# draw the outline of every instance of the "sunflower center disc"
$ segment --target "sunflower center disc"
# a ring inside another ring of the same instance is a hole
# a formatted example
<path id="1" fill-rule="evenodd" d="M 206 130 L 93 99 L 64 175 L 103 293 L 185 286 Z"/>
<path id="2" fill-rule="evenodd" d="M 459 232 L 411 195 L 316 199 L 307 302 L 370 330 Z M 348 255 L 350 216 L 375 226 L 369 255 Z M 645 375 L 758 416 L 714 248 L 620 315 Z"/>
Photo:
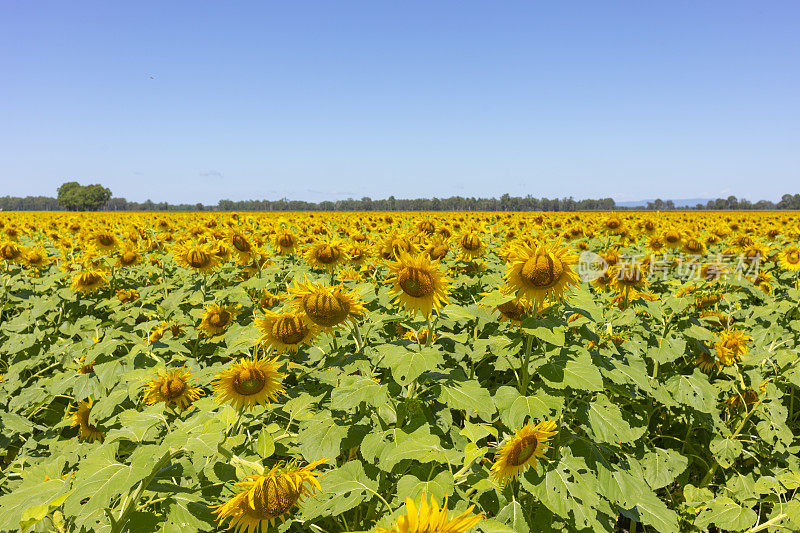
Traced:
<path id="1" fill-rule="evenodd" d="M 253 496 L 252 500 L 248 499 L 248 503 L 252 501 L 252 506 L 249 510 L 262 519 L 278 517 L 284 514 L 296 503 L 300 496 L 299 491 L 286 479 L 282 477 L 276 478 L 271 476 L 267 480 L 253 488 Z"/>
<path id="2" fill-rule="evenodd" d="M 217 313 L 212 314 L 209 319 L 209 323 L 213 326 L 218 327 L 224 326 L 229 322 L 230 314 L 226 311 L 222 311 Z"/>
<path id="3" fill-rule="evenodd" d="M 305 337 L 308 332 L 308 330 L 298 317 L 281 317 L 275 324 L 273 332 L 274 334 L 282 343 L 291 345 L 301 342 Z"/>
<path id="4" fill-rule="evenodd" d="M 538 440 L 535 435 L 526 435 L 519 440 L 510 451 L 508 457 L 508 462 L 513 466 L 519 466 L 525 464 L 534 454 L 538 445 Z"/>
<path id="5" fill-rule="evenodd" d="M 266 383 L 265 375 L 260 371 L 256 369 L 249 370 L 243 370 L 234 378 L 233 385 L 234 389 L 240 394 L 245 396 L 255 394 L 261 391 L 264 387 Z"/>
<path id="6" fill-rule="evenodd" d="M 317 324 L 327 327 L 332 327 L 343 321 L 347 316 L 349 312 L 349 306 L 347 302 L 333 295 L 327 294 L 313 294 L 303 297 L 303 308 L 310 318 Z"/>
<path id="7" fill-rule="evenodd" d="M 187 257 L 187 261 L 192 267 L 197 268 L 201 268 L 207 265 L 209 261 L 209 256 L 203 252 L 198 250 L 193 250 L 188 253 Z"/>
<path id="8" fill-rule="evenodd" d="M 316 251 L 316 257 L 319 262 L 325 264 L 330 264 L 336 262 L 339 258 L 340 254 L 339 250 L 329 245 L 325 245 Z"/>
<path id="9" fill-rule="evenodd" d="M 433 287 L 433 280 L 429 273 L 414 267 L 405 267 L 398 275 L 398 283 L 405 293 L 412 297 L 418 298 L 428 296 L 434 292 Z"/>
<path id="10" fill-rule="evenodd" d="M 539 254 L 527 260 L 522 269 L 521 276 L 528 282 L 536 287 L 543 288 L 548 288 L 554 285 L 560 278 L 564 270 L 562 261 L 550 254 Z"/>
<path id="11" fill-rule="evenodd" d="M 244 237 L 240 235 L 234 236 L 232 241 L 237 250 L 241 252 L 248 252 L 250 249 L 250 245 Z"/>
<path id="12" fill-rule="evenodd" d="M 160 390 L 162 396 L 168 399 L 173 399 L 180 396 L 184 391 L 186 387 L 185 382 L 179 379 L 173 379 L 169 379 L 162 383 Z"/>

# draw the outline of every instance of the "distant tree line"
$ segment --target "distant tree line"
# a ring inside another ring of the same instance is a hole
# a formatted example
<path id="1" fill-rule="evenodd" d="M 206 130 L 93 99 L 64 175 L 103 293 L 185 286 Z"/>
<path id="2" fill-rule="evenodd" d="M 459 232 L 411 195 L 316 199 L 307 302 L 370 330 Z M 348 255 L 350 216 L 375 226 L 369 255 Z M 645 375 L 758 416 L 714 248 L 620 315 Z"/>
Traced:
<path id="1" fill-rule="evenodd" d="M 564 212 L 585 211 L 634 210 L 640 209 L 665 211 L 679 209 L 702 210 L 800 210 L 800 194 L 785 194 L 778 203 L 764 200 L 753 203 L 746 199 L 738 199 L 734 196 L 714 200 L 691 207 L 676 207 L 673 201 L 657 199 L 642 207 L 628 208 L 616 205 L 612 198 L 576 200 L 571 197 L 558 199 L 536 198 L 530 195 L 523 197 L 515 197 L 505 194 L 499 198 L 481 198 L 456 196 L 447 198 L 398 199 L 391 195 L 388 199 L 374 200 L 368 197 L 334 201 L 310 202 L 284 199 L 276 200 L 248 200 L 242 201 L 220 200 L 217 205 L 156 203 L 149 200 L 142 202 L 130 202 L 123 198 L 112 198 L 110 190 L 99 185 L 82 186 L 73 181 L 60 186 L 58 198 L 42 197 L 0 197 L 0 209 L 6 211 L 59 210 L 147 211 L 168 212 L 191 211 L 244 211 L 267 212 L 300 211 L 560 211 Z"/>

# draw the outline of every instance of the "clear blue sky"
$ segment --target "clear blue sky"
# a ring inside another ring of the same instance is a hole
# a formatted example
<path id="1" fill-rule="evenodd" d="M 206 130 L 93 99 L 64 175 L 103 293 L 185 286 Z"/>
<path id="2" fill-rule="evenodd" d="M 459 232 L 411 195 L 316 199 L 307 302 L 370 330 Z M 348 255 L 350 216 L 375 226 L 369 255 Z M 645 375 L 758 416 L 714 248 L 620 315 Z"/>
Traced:
<path id="1" fill-rule="evenodd" d="M 69 178 L 108 185 L 115 195 L 132 200 L 215 203 L 220 199 L 339 199 L 348 197 L 497 196 L 502 194 L 581 198 L 611 196 L 619 200 L 728 196 L 777 200 L 783 192 L 800 193 L 800 2 L 792 1 L 484 1 L 367 2 L 117 1 L 4 1 L 0 2 L 0 195 L 54 195 L 58 185 Z"/>

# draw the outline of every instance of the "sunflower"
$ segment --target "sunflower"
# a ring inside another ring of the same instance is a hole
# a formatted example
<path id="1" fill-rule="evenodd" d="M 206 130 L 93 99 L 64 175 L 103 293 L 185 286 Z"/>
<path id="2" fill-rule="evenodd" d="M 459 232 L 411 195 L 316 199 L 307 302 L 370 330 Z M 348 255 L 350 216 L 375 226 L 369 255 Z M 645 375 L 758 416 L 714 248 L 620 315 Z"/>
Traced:
<path id="1" fill-rule="evenodd" d="M 264 289 L 261 294 L 259 300 L 259 307 L 262 309 L 268 309 L 274 307 L 284 300 L 283 296 L 276 295 L 266 289 Z"/>
<path id="2" fill-rule="evenodd" d="M 330 242 L 321 242 L 313 245 L 305 254 L 305 258 L 311 267 L 331 271 L 335 269 L 337 265 L 346 258 L 341 246 L 336 242 L 332 241 Z"/>
<path id="3" fill-rule="evenodd" d="M 271 359 L 267 358 L 253 359 L 243 358 L 217 374 L 213 389 L 217 394 L 216 401 L 220 403 L 229 402 L 238 410 L 252 407 L 256 404 L 265 405 L 275 400 L 286 389 L 281 380 L 287 375 L 278 371 L 283 363 L 278 363 L 276 357 Z"/>
<path id="4" fill-rule="evenodd" d="M 260 530 L 265 531 L 274 524 L 276 519 L 285 520 L 284 516 L 292 507 L 301 503 L 302 498 L 321 488 L 313 469 L 328 460 L 323 458 L 299 469 L 295 462 L 287 465 L 280 464 L 274 467 L 268 473 L 251 476 L 238 484 L 244 489 L 223 504 L 215 507 L 219 526 L 228 518 L 227 529 L 234 529 L 236 533 L 256 533 Z"/>
<path id="5" fill-rule="evenodd" d="M 134 266 L 140 263 L 141 257 L 139 251 L 134 248 L 128 248 L 121 252 L 117 259 L 117 265 L 121 267 L 127 267 Z"/>
<path id="6" fill-rule="evenodd" d="M 202 319 L 197 328 L 209 337 L 221 335 L 230 325 L 234 321 L 240 310 L 238 306 L 229 305 L 225 306 L 221 306 L 212 303 L 206 309 Z"/>
<path id="7" fill-rule="evenodd" d="M 444 259 L 447 255 L 450 248 L 447 242 L 440 237 L 435 237 L 430 243 L 427 247 L 425 251 L 431 259 L 435 260 L 439 260 Z"/>
<path id="8" fill-rule="evenodd" d="M 507 282 L 504 291 L 508 293 L 515 292 L 518 298 L 524 298 L 530 301 L 535 305 L 539 305 L 547 296 L 555 300 L 560 299 L 567 288 L 579 282 L 579 277 L 571 268 L 577 261 L 577 257 L 565 248 L 561 248 L 556 244 L 534 245 L 522 243 L 512 248 L 509 257 L 508 271 L 506 277 Z"/>
<path id="9" fill-rule="evenodd" d="M 296 283 L 290 292 L 294 299 L 295 309 L 304 313 L 311 322 L 323 329 L 330 329 L 364 314 L 366 310 L 361 303 L 358 294 L 352 291 L 347 291 L 340 286 L 332 287 L 315 283 L 304 276 L 303 280 Z"/>
<path id="10" fill-rule="evenodd" d="M 430 505 L 423 496 L 418 509 L 412 498 L 406 498 L 406 512 L 398 517 L 395 525 L 391 529 L 377 528 L 375 533 L 464 533 L 468 531 L 483 519 L 482 512 L 476 515 L 472 514 L 475 505 L 470 506 L 467 510 L 451 519 L 449 514 L 446 496 L 441 508 L 436 499 L 431 495 Z"/>
<path id="11" fill-rule="evenodd" d="M 530 422 L 517 431 L 513 438 L 503 446 L 497 455 L 494 463 L 491 468 L 492 476 L 501 486 L 506 484 L 510 480 L 514 480 L 530 466 L 536 469 L 537 457 L 545 457 L 545 452 L 549 447 L 545 443 L 557 433 L 555 422 L 545 420 L 533 426 Z"/>
<path id="12" fill-rule="evenodd" d="M 473 260 L 484 255 L 486 250 L 485 244 L 476 233 L 472 232 L 463 235 L 459 241 L 461 252 L 460 259 L 467 260 Z"/>
<path id="13" fill-rule="evenodd" d="M 295 235 L 287 231 L 280 231 L 275 234 L 273 242 L 278 255 L 289 255 L 294 253 L 299 241 Z"/>
<path id="14" fill-rule="evenodd" d="M 96 247 L 98 249 L 104 251 L 110 251 L 115 249 L 119 246 L 119 242 L 116 236 L 112 233 L 105 231 L 101 231 L 90 236 L 89 243 Z"/>
<path id="15" fill-rule="evenodd" d="M 39 248 L 25 250 L 24 259 L 28 267 L 38 270 L 40 270 L 47 266 L 51 259 L 50 257 L 44 249 L 39 247 Z"/>
<path id="16" fill-rule="evenodd" d="M 361 272 L 351 267 L 348 267 L 341 270 L 337 275 L 336 279 L 340 281 L 361 281 L 362 277 Z"/>
<path id="17" fill-rule="evenodd" d="M 731 366 L 744 355 L 748 353 L 747 343 L 751 338 L 742 331 L 734 328 L 732 328 L 723 332 L 714 346 L 717 352 L 717 357 L 721 366 Z"/>
<path id="18" fill-rule="evenodd" d="M 255 319 L 255 325 L 262 331 L 262 336 L 259 341 L 278 353 L 296 352 L 302 343 L 310 345 L 317 333 L 317 327 L 302 313 L 277 313 L 270 311 L 265 311 L 265 316 Z"/>
<path id="19" fill-rule="evenodd" d="M 73 279 L 71 285 L 72 289 L 77 293 L 90 293 L 99 289 L 102 285 L 106 283 L 106 276 L 101 270 L 86 270 L 77 274 Z"/>
<path id="20" fill-rule="evenodd" d="M 394 284 L 389 295 L 396 295 L 395 302 L 414 314 L 420 312 L 426 317 L 430 315 L 433 309 L 437 310 L 448 302 L 448 293 L 449 281 L 443 275 L 438 267 L 438 262 L 432 261 L 425 255 L 414 257 L 407 254 L 401 254 L 397 260 L 388 264 L 389 271 L 393 276 L 389 281 Z"/>
<path id="21" fill-rule="evenodd" d="M 682 237 L 680 232 L 674 229 L 670 229 L 665 232 L 662 239 L 666 246 L 671 249 L 676 249 L 681 247 L 682 243 Z"/>
<path id="22" fill-rule="evenodd" d="M 181 325 L 177 323 L 161 322 L 161 324 L 153 329 L 148 336 L 147 343 L 151 344 L 162 339 L 163 335 L 168 331 L 172 334 L 173 338 L 180 336 L 182 334 Z"/>
<path id="23" fill-rule="evenodd" d="M 194 387 L 187 384 L 188 380 L 191 375 L 184 367 L 180 367 L 171 371 L 159 370 L 157 376 L 146 383 L 145 401 L 148 405 L 152 405 L 162 402 L 168 406 L 171 404 L 177 409 L 184 410 L 190 406 L 192 402 L 202 396 L 203 392 L 199 387 Z"/>
<path id="24" fill-rule="evenodd" d="M 76 409 L 69 414 L 72 420 L 71 427 L 78 427 L 79 431 L 78 436 L 80 440 L 86 440 L 90 442 L 101 441 L 105 438 L 105 433 L 99 430 L 96 426 L 90 422 L 90 412 L 94 403 L 93 399 L 90 397 L 85 400 L 78 402 Z M 97 420 L 95 418 L 95 425 Z"/>
<path id="25" fill-rule="evenodd" d="M 25 258 L 25 247 L 13 242 L 8 241 L 0 244 L 0 258 L 7 262 L 14 263 L 22 262 Z"/>
<path id="26" fill-rule="evenodd" d="M 782 250 L 778 255 L 778 264 L 783 269 L 791 271 L 796 271 L 800 270 L 800 247 L 793 245 Z"/>
<path id="27" fill-rule="evenodd" d="M 139 295 L 138 291 L 131 289 L 122 289 L 116 291 L 116 296 L 120 302 L 125 303 L 132 302 L 138 299 Z"/>
<path id="28" fill-rule="evenodd" d="M 609 275 L 612 287 L 616 290 L 618 297 L 626 302 L 635 300 L 644 294 L 640 291 L 647 284 L 647 278 L 646 265 L 639 263 L 623 263 L 625 264 L 615 265 L 609 269 Z"/>
<path id="29" fill-rule="evenodd" d="M 176 263 L 182 266 L 196 270 L 200 272 L 207 272 L 213 270 L 217 265 L 220 259 L 215 255 L 215 251 L 211 245 L 207 244 L 182 243 L 176 245 L 173 249 L 173 256 Z"/>
<path id="30" fill-rule="evenodd" d="M 502 321 L 507 321 L 516 325 L 521 325 L 521 321 L 524 315 L 529 314 L 531 306 L 525 300 L 515 299 L 498 305 L 495 309 L 500 313 L 499 320 Z"/>
<path id="31" fill-rule="evenodd" d="M 695 365 L 702 371 L 707 373 L 711 372 L 719 366 L 717 359 L 713 355 L 705 351 L 701 351 L 696 357 L 694 361 Z"/>
<path id="32" fill-rule="evenodd" d="M 254 247 L 246 237 L 245 235 L 238 231 L 232 231 L 229 241 L 239 258 L 239 262 L 243 264 L 250 262 L 252 255 L 255 251 Z"/>
<path id="33" fill-rule="evenodd" d="M 347 253 L 347 257 L 349 262 L 354 266 L 359 267 L 369 260 L 371 255 L 370 251 L 367 247 L 360 244 L 354 244 L 348 248 Z"/>

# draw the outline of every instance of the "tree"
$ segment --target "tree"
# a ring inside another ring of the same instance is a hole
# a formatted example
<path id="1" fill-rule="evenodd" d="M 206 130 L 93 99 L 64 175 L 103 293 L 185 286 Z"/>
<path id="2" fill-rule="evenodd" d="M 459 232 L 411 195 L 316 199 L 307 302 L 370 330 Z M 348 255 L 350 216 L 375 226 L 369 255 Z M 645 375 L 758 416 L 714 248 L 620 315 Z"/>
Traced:
<path id="1" fill-rule="evenodd" d="M 111 190 L 98 184 L 83 186 L 76 182 L 66 182 L 59 187 L 57 191 L 57 200 L 59 204 L 68 210 L 72 211 L 85 210 L 96 211 L 105 205 L 111 199 Z"/>

